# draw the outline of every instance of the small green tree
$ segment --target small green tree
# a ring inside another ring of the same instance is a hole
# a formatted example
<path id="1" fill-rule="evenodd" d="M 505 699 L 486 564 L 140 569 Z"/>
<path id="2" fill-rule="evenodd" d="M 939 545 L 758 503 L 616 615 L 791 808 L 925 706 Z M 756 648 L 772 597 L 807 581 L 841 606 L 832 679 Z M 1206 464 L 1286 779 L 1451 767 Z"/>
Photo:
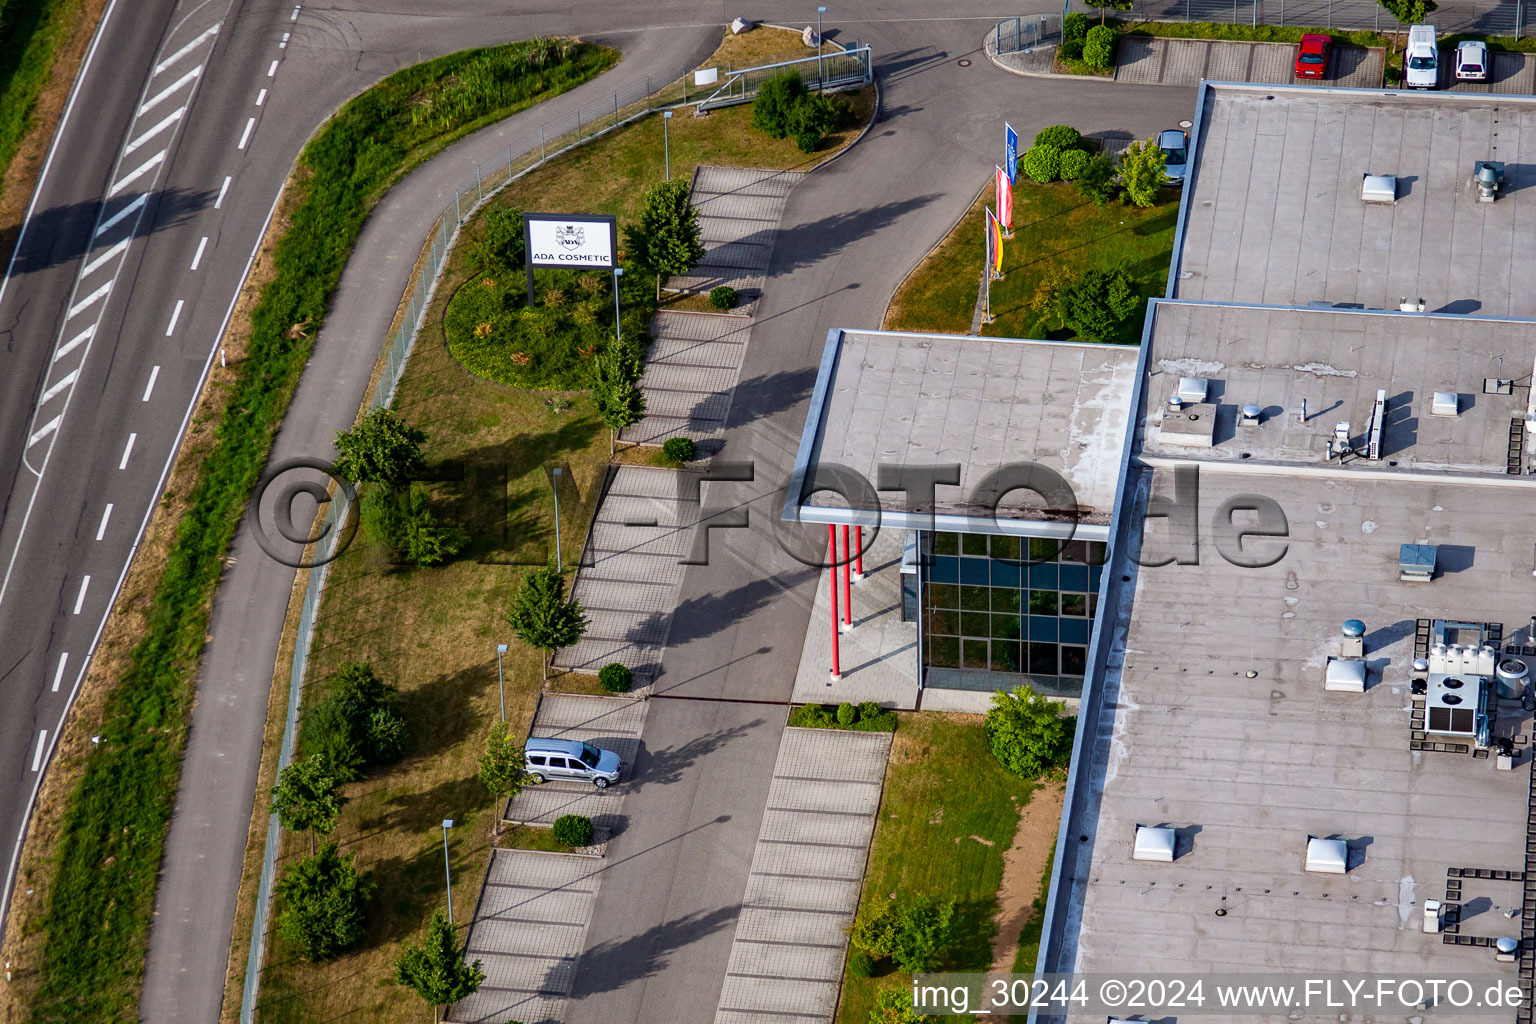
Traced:
<path id="1" fill-rule="evenodd" d="M 626 244 L 638 266 L 657 277 L 657 298 L 659 302 L 662 279 L 669 276 L 686 273 L 703 258 L 704 252 L 697 212 L 691 205 L 688 182 L 673 180 L 653 185 L 646 192 L 644 205 L 637 225 L 626 229 Z"/>
<path id="2" fill-rule="evenodd" d="M 1020 156 L 1019 166 L 1026 176 L 1038 183 L 1048 183 L 1056 180 L 1060 173 L 1061 153 L 1056 146 L 1045 144 L 1037 144 L 1029 148 Z"/>
<path id="3" fill-rule="evenodd" d="M 1106 155 L 1098 154 L 1089 158 L 1077 174 L 1075 182 L 1080 194 L 1096 206 L 1104 207 L 1116 192 L 1115 180 L 1116 173 L 1114 163 Z"/>
<path id="4" fill-rule="evenodd" d="M 565 582 L 560 572 L 550 566 L 535 570 L 526 577 L 507 615 L 515 635 L 525 643 L 548 654 L 574 644 L 580 639 L 589 624 L 578 601 L 565 601 Z"/>
<path id="5" fill-rule="evenodd" d="M 1020 778 L 1035 779 L 1062 768 L 1070 758 L 1075 718 L 1060 715 L 1065 704 L 1037 694 L 1028 686 L 1022 686 L 1009 693 L 999 690 L 994 694 L 984 727 L 991 750 L 1005 769 Z"/>
<path id="6" fill-rule="evenodd" d="M 336 842 L 327 842 L 310 857 L 298 861 L 284 872 L 276 887 L 279 899 L 278 928 L 286 943 L 308 961 L 330 960 L 356 946 L 364 936 L 366 903 L 374 887 L 359 876 L 352 856 L 340 856 Z"/>
<path id="7" fill-rule="evenodd" d="M 432 511 L 429 492 L 423 484 L 413 484 L 409 490 L 399 546 L 400 554 L 406 562 L 421 567 L 429 567 L 441 564 L 457 554 L 465 542 L 464 532 L 454 525 L 443 521 Z"/>
<path id="8" fill-rule="evenodd" d="M 1137 293 L 1129 275 L 1122 267 L 1109 270 L 1089 270 L 1080 274 L 1057 293 L 1055 315 L 1060 323 L 1089 341 L 1110 342 L 1122 324 L 1141 307 L 1143 300 Z"/>
<path id="9" fill-rule="evenodd" d="M 1091 69 L 1103 71 L 1112 65 L 1116 38 L 1114 30 L 1102 25 L 1088 29 L 1082 53 L 1082 59 Z"/>
<path id="10" fill-rule="evenodd" d="M 436 910 L 429 921 L 427 939 L 421 944 L 409 943 L 394 963 L 394 979 L 396 983 L 415 992 L 433 1009 L 434 1022 L 440 1021 L 442 1010 L 474 993 L 483 982 L 485 976 L 479 960 L 466 964 L 456 941 L 454 930 L 441 910 Z"/>
<path id="11" fill-rule="evenodd" d="M 1084 13 L 1075 11 L 1067 13 L 1063 18 L 1062 25 L 1062 40 L 1076 40 L 1080 41 L 1084 39 L 1089 26 L 1087 17 Z"/>
<path id="12" fill-rule="evenodd" d="M 850 942 L 877 959 L 889 957 L 900 969 L 914 974 L 933 970 L 940 966 L 952 941 L 955 912 L 955 901 L 937 902 L 928 897 L 917 895 L 896 903 L 882 901 L 872 904 L 857 916 L 850 932 Z"/>
<path id="13" fill-rule="evenodd" d="M 1086 5 L 1100 10 L 1101 16 L 1101 27 L 1105 27 L 1105 18 L 1108 10 L 1114 10 L 1118 12 L 1125 12 L 1133 9 L 1133 0 L 1085 0 Z"/>
<path id="14" fill-rule="evenodd" d="M 804 86 L 799 73 L 791 69 L 779 73 L 763 82 L 752 104 L 751 126 L 771 138 L 780 139 L 787 137 L 792 131 L 791 122 L 795 109 L 805 94 Z"/>
<path id="15" fill-rule="evenodd" d="M 521 210 L 494 203 L 486 207 L 480 218 L 480 235 L 470 243 L 468 254 L 471 264 L 479 271 L 491 274 L 505 274 L 522 270 L 525 262 L 524 241 Z"/>
<path id="16" fill-rule="evenodd" d="M 368 663 L 352 663 L 343 666 L 325 679 L 322 698 L 305 714 L 301 729 L 301 747 L 308 755 L 321 757 L 340 782 L 358 779 L 366 766 L 394 763 L 402 756 L 408 744 L 408 727 L 399 712 L 397 689 L 380 679 Z"/>
<path id="17" fill-rule="evenodd" d="M 397 485 L 405 483 L 424 469 L 425 460 L 420 447 L 427 437 L 424 432 L 408 424 L 391 408 L 379 408 L 370 412 L 349 430 L 338 433 L 334 442 L 338 455 L 334 470 L 351 482 L 378 482 Z"/>
<path id="18" fill-rule="evenodd" d="M 1126 198 L 1135 206 L 1148 208 L 1156 204 L 1158 189 L 1166 183 L 1165 155 L 1152 138 L 1142 142 L 1132 143 L 1120 157 L 1119 172 Z"/>
<path id="19" fill-rule="evenodd" d="M 347 800 L 337 792 L 338 781 L 329 764 L 316 755 L 293 762 L 283 769 L 273 790 L 272 805 L 282 827 L 295 832 L 309 833 L 311 854 L 315 853 L 315 834 L 329 835 L 337 826 L 340 810 Z"/>
<path id="20" fill-rule="evenodd" d="M 591 394 L 599 416 L 610 429 L 610 445 L 611 451 L 617 433 L 639 421 L 644 414 L 646 403 L 643 391 L 638 387 L 631 362 L 622 352 L 611 349 L 599 355 L 592 363 Z"/>
<path id="21" fill-rule="evenodd" d="M 521 791 L 527 778 L 523 744 L 512 735 L 506 723 L 499 721 L 493 724 L 485 750 L 479 761 L 479 779 L 498 804 L 495 828 L 496 835 L 500 833 L 502 816 L 499 806 L 502 802 L 513 798 Z"/>
<path id="22" fill-rule="evenodd" d="M 1400 24 L 1409 25 L 1425 22 L 1428 14 L 1437 9 L 1438 3 L 1433 0 L 1379 0 L 1381 7 L 1388 11 Z"/>

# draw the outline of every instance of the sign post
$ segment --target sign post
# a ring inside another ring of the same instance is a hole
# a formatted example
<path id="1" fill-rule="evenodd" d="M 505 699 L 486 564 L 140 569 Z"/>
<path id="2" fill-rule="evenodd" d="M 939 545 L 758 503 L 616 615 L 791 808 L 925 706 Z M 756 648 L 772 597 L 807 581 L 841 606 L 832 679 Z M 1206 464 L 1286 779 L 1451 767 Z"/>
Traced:
<path id="1" fill-rule="evenodd" d="M 1009 124 L 1005 122 L 1005 163 L 1006 175 L 1010 184 L 1017 180 L 1017 159 L 1019 139 L 1016 130 Z"/>
<path id="2" fill-rule="evenodd" d="M 535 267 L 553 267 L 571 269 L 587 268 L 613 270 L 617 268 L 616 231 L 615 218 L 611 216 L 524 213 L 523 217 L 527 292 L 527 304 L 531 307 L 534 303 L 533 271 Z"/>

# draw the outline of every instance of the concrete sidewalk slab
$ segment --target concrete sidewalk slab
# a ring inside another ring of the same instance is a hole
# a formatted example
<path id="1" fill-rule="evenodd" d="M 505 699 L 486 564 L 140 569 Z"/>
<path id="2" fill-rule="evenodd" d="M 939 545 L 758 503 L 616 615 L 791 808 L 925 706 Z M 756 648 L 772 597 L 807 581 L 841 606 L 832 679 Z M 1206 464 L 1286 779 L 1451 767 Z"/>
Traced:
<path id="1" fill-rule="evenodd" d="M 691 195 L 691 203 L 698 212 L 706 251 L 703 260 L 691 272 L 668 280 L 670 290 L 702 294 L 722 285 L 736 290 L 739 304 L 731 312 L 736 315 L 750 315 L 761 292 L 779 222 L 787 197 L 804 173 L 704 165 L 696 170 Z"/>
<path id="2" fill-rule="evenodd" d="M 687 437 L 710 448 L 717 447 L 723 434 L 731 396 L 738 379 L 751 324 L 739 317 L 708 314 L 662 312 L 653 317 L 652 334 L 654 339 L 640 384 L 648 402 L 644 418 L 621 432 L 620 439 L 627 443 L 658 445 L 675 436 Z"/>
<path id="3" fill-rule="evenodd" d="M 1282 85 L 1291 84 L 1373 88 L 1381 84 L 1385 57 L 1380 49 L 1338 45 L 1332 47 L 1326 78 L 1313 82 L 1294 78 L 1295 44 L 1219 40 L 1122 36 L 1117 45 L 1115 81 L 1132 84 L 1165 85 L 1197 85 L 1202 79 Z"/>
<path id="4" fill-rule="evenodd" d="M 773 1021 L 831 1021 L 836 1005 L 849 926 L 855 914 L 891 741 L 891 734 L 789 728 L 782 739 L 715 1020 L 719 1024 Z"/>

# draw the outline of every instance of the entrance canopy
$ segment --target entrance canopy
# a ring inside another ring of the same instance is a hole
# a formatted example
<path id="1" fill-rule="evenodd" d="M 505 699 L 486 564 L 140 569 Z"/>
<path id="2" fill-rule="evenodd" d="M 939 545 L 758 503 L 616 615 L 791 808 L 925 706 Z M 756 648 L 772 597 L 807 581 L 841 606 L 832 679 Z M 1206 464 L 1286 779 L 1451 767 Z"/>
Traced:
<path id="1" fill-rule="evenodd" d="M 1128 429 L 1138 378 L 1138 348 L 1098 344 L 834 329 L 829 332 L 787 496 L 784 518 L 813 523 L 876 525 L 896 528 L 1106 540 L 1127 453 Z"/>

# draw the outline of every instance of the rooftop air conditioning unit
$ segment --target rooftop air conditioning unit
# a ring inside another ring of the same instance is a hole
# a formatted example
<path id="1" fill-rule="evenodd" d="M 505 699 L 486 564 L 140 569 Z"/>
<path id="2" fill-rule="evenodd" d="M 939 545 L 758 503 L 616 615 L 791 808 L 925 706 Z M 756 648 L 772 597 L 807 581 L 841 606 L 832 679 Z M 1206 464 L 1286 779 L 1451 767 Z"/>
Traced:
<path id="1" fill-rule="evenodd" d="M 1363 176 L 1362 193 L 1362 201 L 1369 203 L 1379 203 L 1394 204 L 1396 199 L 1396 175 L 1374 175 L 1366 172 Z"/>
<path id="2" fill-rule="evenodd" d="M 1239 423 L 1243 426 L 1257 426 L 1261 424 L 1262 420 L 1262 408 L 1255 404 L 1247 404 L 1241 407 Z"/>

